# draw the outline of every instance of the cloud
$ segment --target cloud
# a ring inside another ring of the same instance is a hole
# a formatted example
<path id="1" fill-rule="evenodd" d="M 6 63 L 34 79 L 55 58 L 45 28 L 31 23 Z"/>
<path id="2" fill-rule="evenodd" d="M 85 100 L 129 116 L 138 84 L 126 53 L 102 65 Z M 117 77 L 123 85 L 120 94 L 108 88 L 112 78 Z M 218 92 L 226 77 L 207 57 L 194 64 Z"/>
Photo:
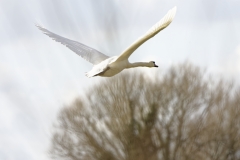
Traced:
<path id="1" fill-rule="evenodd" d="M 224 63 L 222 68 L 223 70 L 224 71 L 234 76 L 239 75 L 240 75 L 240 43 L 236 48 L 234 52 L 234 54 L 233 54 L 226 59 L 224 60 L 226 60 L 225 63 Z"/>

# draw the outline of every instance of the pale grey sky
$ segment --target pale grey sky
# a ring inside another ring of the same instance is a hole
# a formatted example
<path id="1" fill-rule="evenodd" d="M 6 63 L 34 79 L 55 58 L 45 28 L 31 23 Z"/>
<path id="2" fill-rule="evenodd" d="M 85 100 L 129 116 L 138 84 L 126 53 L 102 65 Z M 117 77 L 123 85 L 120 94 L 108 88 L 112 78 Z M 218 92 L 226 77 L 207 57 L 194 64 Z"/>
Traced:
<path id="1" fill-rule="evenodd" d="M 180 1 L 176 0 L 169 1 L 165 0 L 104 0 L 100 1 L 68 0 L 34 0 L 30 1 L 26 0 L 19 1 L 15 0 L 0 0 L 0 119 L 0 159 L 13 160 L 40 160 L 49 159 L 46 154 L 49 144 L 49 139 L 51 135 L 51 127 L 59 111 L 65 104 L 69 104 L 75 98 L 82 95 L 88 87 L 102 79 L 96 78 L 87 79 L 84 73 L 91 69 L 91 64 L 82 59 L 70 50 L 41 33 L 34 25 L 37 22 L 53 32 L 88 45 L 110 56 L 117 55 L 164 16 L 175 4 L 178 8 L 176 16 L 172 24 L 166 29 L 140 47 L 131 57 L 129 61 L 142 61 L 155 60 L 160 70 L 174 64 L 181 63 L 187 60 L 202 67 L 206 67 L 212 74 L 220 75 L 226 78 L 230 77 L 239 80 L 240 70 L 240 0 L 184 0 Z M 153 70 L 145 70 L 151 72 Z"/>

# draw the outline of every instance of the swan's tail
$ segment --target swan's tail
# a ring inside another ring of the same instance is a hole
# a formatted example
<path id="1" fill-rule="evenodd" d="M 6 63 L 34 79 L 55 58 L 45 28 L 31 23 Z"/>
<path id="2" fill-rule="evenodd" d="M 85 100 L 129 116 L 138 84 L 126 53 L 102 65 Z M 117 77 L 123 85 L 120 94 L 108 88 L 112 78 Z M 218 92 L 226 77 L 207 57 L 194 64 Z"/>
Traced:
<path id="1" fill-rule="evenodd" d="M 91 72 L 86 72 L 85 75 L 86 76 L 89 78 L 96 76 L 96 75 L 91 74 Z"/>
<path id="2" fill-rule="evenodd" d="M 85 76 L 89 78 L 91 78 L 90 74 L 87 72 L 85 72 Z"/>

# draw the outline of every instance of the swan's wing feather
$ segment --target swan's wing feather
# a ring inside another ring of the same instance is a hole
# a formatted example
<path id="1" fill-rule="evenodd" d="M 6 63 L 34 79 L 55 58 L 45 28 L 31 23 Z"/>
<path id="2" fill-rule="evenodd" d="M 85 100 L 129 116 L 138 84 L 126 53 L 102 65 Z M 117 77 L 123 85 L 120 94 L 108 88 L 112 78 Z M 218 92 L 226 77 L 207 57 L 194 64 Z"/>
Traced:
<path id="1" fill-rule="evenodd" d="M 121 54 L 117 60 L 117 61 L 122 60 L 129 58 L 130 55 L 141 45 L 146 41 L 154 36 L 169 25 L 172 21 L 175 16 L 176 12 L 176 5 L 173 9 L 169 10 L 167 14 L 157 23 L 148 30 L 145 35 L 144 35 L 137 40 L 130 46 L 124 51 Z"/>
<path id="2" fill-rule="evenodd" d="M 38 25 L 36 25 L 42 32 L 50 37 L 54 40 L 58 42 L 59 42 L 67 47 L 86 60 L 95 65 L 101 62 L 109 57 L 102 53 L 94 49 L 87 46 L 76 41 L 71 40 L 60 36 L 56 34 L 51 32 L 44 28 Z"/>

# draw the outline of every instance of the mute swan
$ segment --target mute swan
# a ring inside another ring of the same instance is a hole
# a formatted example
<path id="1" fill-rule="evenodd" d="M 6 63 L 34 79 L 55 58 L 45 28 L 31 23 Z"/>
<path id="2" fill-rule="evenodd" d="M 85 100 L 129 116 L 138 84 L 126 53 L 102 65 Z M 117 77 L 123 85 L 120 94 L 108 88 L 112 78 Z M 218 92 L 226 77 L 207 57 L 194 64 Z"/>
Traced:
<path id="1" fill-rule="evenodd" d="M 38 25 L 36 25 L 43 33 L 47 35 L 53 39 L 54 40 L 61 43 L 76 53 L 80 56 L 94 65 L 92 69 L 88 72 L 86 74 L 87 77 L 92 77 L 96 76 L 109 77 L 113 76 L 117 74 L 123 70 L 128 68 L 141 67 L 158 67 L 155 63 L 154 61 L 147 62 L 143 62 L 129 63 L 128 59 L 133 52 L 141 45 L 146 41 L 151 38 L 153 37 L 159 32 L 168 26 L 172 21 L 175 15 L 176 11 L 176 5 L 173 9 L 169 10 L 167 14 L 157 23 L 153 26 L 141 37 L 137 40 L 118 56 L 110 57 L 109 57 L 102 53 L 94 49 L 87 46 L 76 41 L 70 40 L 66 38 L 60 36 L 56 34 L 51 32 L 44 28 Z"/>

